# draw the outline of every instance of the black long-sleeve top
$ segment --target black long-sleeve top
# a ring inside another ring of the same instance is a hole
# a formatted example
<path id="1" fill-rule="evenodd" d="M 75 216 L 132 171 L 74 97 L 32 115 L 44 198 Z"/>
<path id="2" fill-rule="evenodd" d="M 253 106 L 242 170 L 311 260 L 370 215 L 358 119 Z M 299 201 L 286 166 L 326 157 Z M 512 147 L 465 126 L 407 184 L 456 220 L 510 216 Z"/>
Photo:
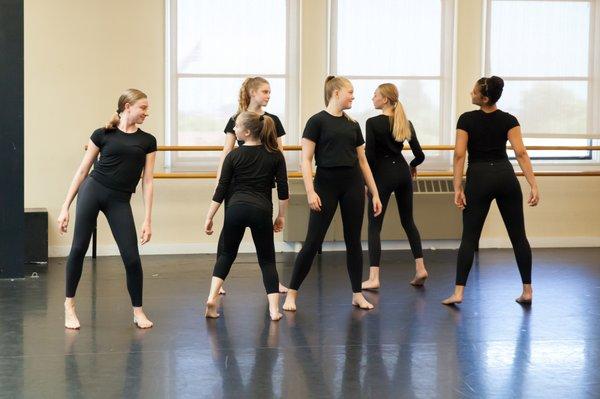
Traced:
<path id="1" fill-rule="evenodd" d="M 368 119 L 366 122 L 366 156 L 372 172 L 376 169 L 377 160 L 386 157 L 397 157 L 402 156 L 402 151 L 404 146 L 404 142 L 395 141 L 393 134 L 389 116 L 383 114 Z M 411 138 L 408 142 L 414 156 L 414 158 L 410 163 L 411 168 L 419 165 L 424 161 L 425 157 L 418 140 L 414 127 L 410 121 L 409 122 L 411 133 Z"/>
<path id="2" fill-rule="evenodd" d="M 224 159 L 221 172 L 220 180 L 213 196 L 213 201 L 221 203 L 227 195 L 227 207 L 237 204 L 248 204 L 270 212 L 273 208 L 271 193 L 273 180 L 277 185 L 278 199 L 284 200 L 289 198 L 286 166 L 284 156 L 280 151 L 270 152 L 262 145 L 253 146 L 243 145 L 231 151 Z"/>

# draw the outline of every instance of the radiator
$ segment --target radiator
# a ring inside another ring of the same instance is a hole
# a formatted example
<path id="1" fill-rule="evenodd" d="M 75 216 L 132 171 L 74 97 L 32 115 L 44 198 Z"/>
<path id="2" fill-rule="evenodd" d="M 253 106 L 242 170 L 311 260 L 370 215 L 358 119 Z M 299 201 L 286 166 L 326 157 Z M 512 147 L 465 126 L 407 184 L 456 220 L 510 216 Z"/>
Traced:
<path id="1" fill-rule="evenodd" d="M 413 205 L 415 222 L 423 240 L 460 239 L 462 228 L 461 212 L 453 203 L 454 198 L 453 183 L 451 178 L 421 178 L 413 182 L 414 196 Z M 284 241 L 297 242 L 305 240 L 308 224 L 309 209 L 304 188 L 301 182 L 294 182 L 291 186 L 289 207 L 287 220 L 283 235 Z M 406 236 L 401 225 L 396 203 L 395 196 L 391 196 L 387 209 L 381 235 L 381 240 L 406 240 Z M 339 208 L 325 237 L 325 241 L 343 241 L 343 230 Z M 362 239 L 367 241 L 367 215 L 365 211 L 362 233 Z"/>

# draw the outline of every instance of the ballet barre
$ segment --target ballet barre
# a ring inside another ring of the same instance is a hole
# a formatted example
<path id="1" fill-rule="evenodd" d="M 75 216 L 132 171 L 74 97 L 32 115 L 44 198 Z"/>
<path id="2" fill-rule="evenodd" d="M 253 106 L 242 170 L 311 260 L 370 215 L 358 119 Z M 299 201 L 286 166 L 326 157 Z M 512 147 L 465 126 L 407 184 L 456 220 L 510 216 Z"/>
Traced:
<path id="1" fill-rule="evenodd" d="M 156 179 L 212 179 L 216 178 L 216 172 L 156 172 L 152 175 Z M 600 176 L 600 170 L 596 171 L 534 171 L 534 176 L 553 177 L 596 177 Z M 224 146 L 158 146 L 156 151 L 192 151 L 203 152 L 222 151 Z M 595 146 L 526 146 L 527 150 L 567 151 L 580 150 L 596 151 L 600 150 L 600 146 Z M 453 170 L 425 170 L 418 173 L 417 177 L 453 177 Z M 454 150 L 454 145 L 421 145 L 422 151 L 450 151 Z M 92 258 L 96 260 L 97 254 L 97 230 L 95 226 L 92 236 Z M 302 151 L 301 145 L 288 145 L 283 147 L 284 151 Z M 299 171 L 290 171 L 287 178 L 294 179 L 302 178 L 302 173 Z M 517 176 L 523 176 L 523 172 L 515 172 Z M 405 145 L 403 150 L 410 150 L 409 146 Z M 512 150 L 512 146 L 506 146 L 507 150 Z M 87 144 L 85 147 L 87 151 Z"/>

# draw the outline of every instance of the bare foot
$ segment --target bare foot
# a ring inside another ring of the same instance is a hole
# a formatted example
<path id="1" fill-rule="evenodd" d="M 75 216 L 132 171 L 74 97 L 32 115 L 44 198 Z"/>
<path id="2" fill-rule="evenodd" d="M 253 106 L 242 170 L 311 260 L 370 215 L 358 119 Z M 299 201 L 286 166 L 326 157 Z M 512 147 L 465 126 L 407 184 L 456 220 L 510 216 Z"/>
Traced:
<path id="1" fill-rule="evenodd" d="M 133 321 L 136 326 L 141 329 L 145 329 L 152 328 L 153 326 L 153 322 L 149 320 L 143 311 L 141 307 L 134 307 L 133 311 L 134 315 Z"/>
<path id="2" fill-rule="evenodd" d="M 80 323 L 76 314 L 74 300 L 71 298 L 67 298 L 64 305 L 65 311 L 65 328 L 69 329 L 73 329 L 77 330 L 80 329 Z"/>
<path id="3" fill-rule="evenodd" d="M 284 294 L 288 292 L 288 288 L 283 285 L 280 282 L 279 285 L 279 293 Z"/>
<path id="4" fill-rule="evenodd" d="M 532 302 L 532 293 L 523 293 L 522 295 L 515 299 L 516 302 L 522 304 L 531 304 Z"/>
<path id="5" fill-rule="evenodd" d="M 283 305 L 283 310 L 288 311 L 296 311 L 296 305 L 297 291 L 292 289 L 289 289 L 287 294 L 286 299 Z"/>
<path id="6" fill-rule="evenodd" d="M 226 295 L 226 292 L 222 286 L 219 290 L 219 295 Z"/>
<path id="7" fill-rule="evenodd" d="M 369 310 L 374 308 L 374 306 L 365 299 L 362 293 L 353 293 L 352 301 L 352 305 L 356 306 L 362 309 Z"/>
<path id="8" fill-rule="evenodd" d="M 362 283 L 361 288 L 364 290 L 376 290 L 380 288 L 380 283 L 378 279 L 376 280 L 375 280 L 370 279 L 363 282 Z"/>
<path id="9" fill-rule="evenodd" d="M 531 284 L 524 284 L 522 293 L 520 297 L 516 298 L 516 302 L 522 304 L 531 304 L 532 302 L 532 294 L 533 296 L 532 288 Z"/>
<path id="10" fill-rule="evenodd" d="M 216 299 L 208 299 L 206 303 L 205 317 L 208 318 L 217 318 L 221 315 L 217 312 L 218 303 Z"/>
<path id="11" fill-rule="evenodd" d="M 428 278 L 428 274 L 425 270 L 424 272 L 416 272 L 415 277 L 411 280 L 410 284 L 414 286 L 420 286 L 424 285 L 425 280 Z"/>
<path id="12" fill-rule="evenodd" d="M 283 317 L 282 313 L 280 313 L 278 309 L 277 310 L 273 312 L 274 311 L 269 310 L 271 320 L 274 321 L 278 321 Z"/>
<path id="13" fill-rule="evenodd" d="M 442 304 L 447 305 L 452 305 L 461 303 L 464 297 L 454 294 L 442 301 Z"/>

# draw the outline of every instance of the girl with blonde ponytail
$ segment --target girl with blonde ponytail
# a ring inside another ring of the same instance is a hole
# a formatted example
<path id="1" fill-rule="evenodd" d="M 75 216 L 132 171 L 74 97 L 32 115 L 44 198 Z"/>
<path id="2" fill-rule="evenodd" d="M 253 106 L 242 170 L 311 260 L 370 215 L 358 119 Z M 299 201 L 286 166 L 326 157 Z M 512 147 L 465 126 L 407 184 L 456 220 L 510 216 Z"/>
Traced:
<path id="1" fill-rule="evenodd" d="M 351 108 L 354 98 L 352 85 L 349 80 L 343 77 L 328 76 L 325 81 L 324 88 L 324 97 L 326 109 L 312 116 L 307 122 L 304 130 L 302 142 L 302 172 L 310 210 L 309 223 L 305 241 L 296 259 L 288 293 L 284 305 L 284 310 L 295 311 L 298 289 L 310 270 L 314 258 L 323 241 L 338 205 L 340 205 L 347 253 L 347 267 L 352 289 L 352 305 L 365 309 L 372 309 L 373 305 L 366 300 L 361 291 L 362 271 L 362 259 L 361 232 L 364 210 L 366 184 L 373 198 L 371 205 L 376 216 L 381 212 L 381 204 L 376 186 L 365 154 L 363 137 L 359 124 L 348 116 L 344 111 Z M 312 167 L 313 158 L 316 159 L 317 171 L 313 182 Z"/>
<path id="2" fill-rule="evenodd" d="M 379 191 L 383 209 L 380 215 L 369 212 L 369 224 L 368 233 L 370 268 L 369 279 L 363 282 L 362 289 L 373 290 L 380 288 L 379 270 L 381 254 L 380 234 L 387 205 L 393 192 L 395 195 L 402 226 L 406 233 L 415 262 L 415 276 L 410 284 L 414 286 L 422 286 L 428 275 L 424 263 L 420 236 L 413 217 L 413 194 L 412 179 L 416 177 L 416 167 L 424 161 L 424 154 L 421 148 L 412 124 L 407 118 L 403 107 L 399 99 L 399 94 L 395 85 L 390 83 L 384 83 L 377 88 L 372 99 L 375 108 L 382 110 L 382 114 L 368 119 L 366 123 L 366 155 L 372 170 Z M 408 141 L 410 147 L 414 155 L 414 159 L 410 163 L 410 168 L 403 156 L 404 141 Z"/>
<path id="3" fill-rule="evenodd" d="M 251 229 L 267 295 L 270 316 L 273 321 L 279 320 L 282 316 L 279 310 L 279 281 L 275 264 L 274 233 L 282 230 L 285 223 L 285 215 L 289 198 L 285 160 L 277 145 L 276 126 L 271 117 L 244 110 L 237 116 L 234 128 L 237 140 L 242 140 L 245 144 L 233 150 L 225 157 L 220 178 L 205 223 L 205 232 L 209 235 L 213 233 L 213 217 L 226 197 L 225 216 L 219 251 L 214 268 L 210 291 L 206 303 L 206 318 L 218 318 L 218 297 L 222 286 L 236 257 L 246 226 Z M 272 219 L 273 206 L 271 197 L 272 185 L 276 181 L 279 201 L 279 214 L 273 223 Z"/>
<path id="4" fill-rule="evenodd" d="M 80 329 L 80 323 L 76 315 L 74 298 L 82 272 L 83 261 L 100 210 L 105 214 L 120 251 L 126 272 L 127 286 L 133 308 L 133 322 L 140 328 L 149 328 L 154 325 L 147 317 L 142 309 L 143 272 L 138 249 L 138 240 L 130 202 L 131 197 L 134 193 L 143 172 L 142 184 L 145 210 L 145 218 L 141 231 L 140 244 L 144 244 L 151 239 L 151 216 L 153 197 L 153 171 L 157 146 L 155 137 L 141 130 L 138 125 L 142 124 L 148 115 L 149 104 L 146 94 L 136 89 L 128 89 L 120 96 L 115 113 L 105 126 L 94 131 L 88 142 L 86 154 L 73 179 L 58 219 L 58 227 L 61 235 L 67 232 L 69 220 L 69 207 L 77 194 L 78 197 L 73 241 L 66 268 L 65 328 Z M 89 173 L 93 163 L 95 168 Z"/>
<path id="5" fill-rule="evenodd" d="M 218 164 L 216 181 L 218 182 L 220 177 L 223 162 L 228 153 L 232 151 L 235 146 L 236 140 L 239 146 L 243 145 L 244 141 L 236 138 L 236 134 L 234 130 L 237 116 L 243 112 L 247 111 L 251 111 L 260 115 L 269 116 L 275 126 L 277 147 L 283 152 L 283 147 L 282 136 L 286 135 L 283 125 L 280 120 L 276 115 L 266 112 L 263 108 L 267 106 L 270 99 L 271 91 L 269 82 L 263 77 L 256 76 L 246 78 L 240 88 L 238 99 L 238 107 L 237 111 L 228 121 L 224 129 L 226 137 L 222 152 Z M 219 241 L 217 252 L 218 257 L 223 245 L 223 235 L 221 234 Z M 283 293 L 287 292 L 287 288 L 280 284 L 280 292 Z M 221 288 L 220 293 L 225 295 L 225 290 Z"/>

